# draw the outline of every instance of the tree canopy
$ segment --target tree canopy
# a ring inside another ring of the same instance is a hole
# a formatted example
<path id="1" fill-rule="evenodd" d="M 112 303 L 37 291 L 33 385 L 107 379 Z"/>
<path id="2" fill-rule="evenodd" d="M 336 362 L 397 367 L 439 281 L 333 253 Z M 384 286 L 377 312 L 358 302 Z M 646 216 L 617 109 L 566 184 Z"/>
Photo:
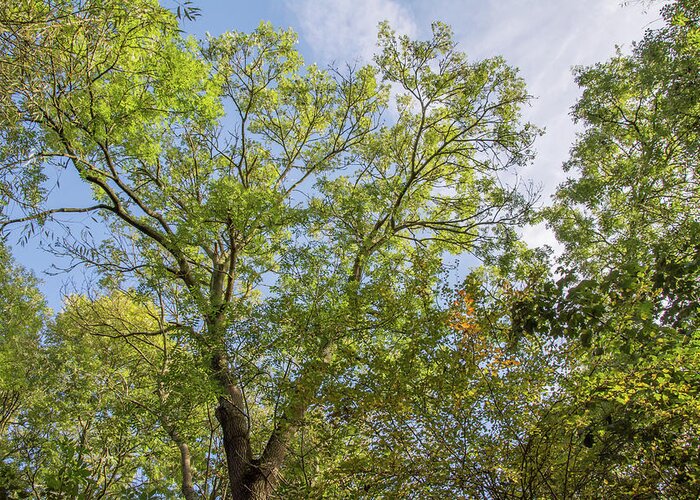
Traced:
<path id="1" fill-rule="evenodd" d="M 21 241 L 46 230 L 53 251 L 92 271 L 100 280 L 82 295 L 68 296 L 57 316 L 45 310 L 37 281 L 2 255 L 0 305 L 4 318 L 0 350 L 0 497 L 253 498 L 506 498 L 628 496 L 688 497 L 698 493 L 698 330 L 698 92 L 699 9 L 696 1 L 679 0 L 663 8 L 664 27 L 649 31 L 631 53 L 575 72 L 583 93 L 572 114 L 584 127 L 565 167 L 574 175 L 560 187 L 551 206 L 537 213 L 535 192 L 518 173 L 534 159 L 533 141 L 541 131 L 521 118 L 520 109 L 531 101 L 521 77 L 500 57 L 474 61 L 458 50 L 449 26 L 434 22 L 430 40 L 415 41 L 381 24 L 373 65 L 323 68 L 305 63 L 295 48 L 296 34 L 263 23 L 252 33 L 229 32 L 200 41 L 184 37 L 177 18 L 193 16 L 187 2 L 173 14 L 153 0 L 33 0 L 0 6 L 0 226 L 7 236 L 22 227 Z M 556 265 L 546 251 L 526 248 L 517 231 L 544 216 L 566 248 Z M 63 189 L 55 179 L 69 169 L 89 204 L 62 205 L 52 193 Z M 475 255 L 483 266 L 457 270 L 460 280 L 449 279 L 451 255 Z M 98 232 L 74 231 L 87 214 Z"/>

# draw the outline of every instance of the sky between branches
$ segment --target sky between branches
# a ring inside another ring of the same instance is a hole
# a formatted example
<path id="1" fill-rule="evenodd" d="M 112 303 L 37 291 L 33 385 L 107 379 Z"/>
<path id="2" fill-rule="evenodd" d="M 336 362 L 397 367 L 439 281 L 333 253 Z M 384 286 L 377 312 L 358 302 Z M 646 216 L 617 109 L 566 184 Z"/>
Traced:
<path id="1" fill-rule="evenodd" d="M 616 45 L 624 52 L 630 52 L 632 41 L 641 39 L 643 32 L 659 22 L 659 1 L 650 7 L 641 2 L 629 2 L 625 7 L 622 0 L 266 0 L 254 3 L 219 0 L 202 0 L 196 4 L 201 7 L 201 17 L 194 23 L 186 23 L 185 29 L 196 36 L 209 32 L 215 35 L 232 28 L 247 31 L 254 29 L 262 19 L 281 27 L 290 27 L 299 33 L 301 51 L 307 62 L 327 63 L 369 62 L 375 50 L 377 24 L 387 19 L 395 30 L 415 38 L 429 39 L 431 21 L 440 20 L 452 25 L 460 48 L 473 60 L 502 55 L 509 64 L 519 68 L 531 95 L 536 98 L 524 113 L 526 119 L 545 129 L 546 133 L 535 143 L 538 154 L 535 163 L 519 174 L 542 186 L 542 203 L 546 203 L 556 187 L 565 177 L 561 167 L 575 138 L 576 129 L 568 114 L 579 94 L 571 72 L 571 67 L 603 61 L 614 55 Z M 525 229 L 525 238 L 531 245 L 554 244 L 553 236 L 542 227 Z"/>
<path id="2" fill-rule="evenodd" d="M 568 115 L 579 94 L 571 72 L 572 67 L 606 60 L 614 54 L 616 44 L 625 52 L 630 52 L 633 40 L 641 40 L 644 30 L 658 26 L 660 2 L 648 8 L 637 2 L 623 7 L 620 0 L 262 0 L 255 2 L 239 0 L 196 0 L 192 3 L 202 10 L 195 22 L 186 21 L 182 27 L 188 33 L 200 38 L 207 32 L 216 35 L 228 30 L 251 31 L 262 21 L 270 21 L 277 27 L 292 27 L 299 35 L 299 49 L 307 63 L 316 62 L 320 65 L 369 62 L 375 49 L 377 24 L 386 19 L 396 31 L 420 39 L 429 39 L 431 21 L 440 20 L 452 25 L 458 45 L 473 61 L 501 54 L 511 66 L 518 67 L 534 100 L 529 108 L 524 110 L 524 118 L 545 129 L 545 135 L 536 142 L 537 157 L 534 163 L 520 173 L 521 177 L 531 179 L 542 187 L 542 203 L 548 203 L 549 197 L 565 176 L 561 167 L 575 138 L 576 128 Z M 50 276 L 43 274 L 51 266 L 52 256 L 39 249 L 39 241 L 34 240 L 25 248 L 16 247 L 13 252 L 19 262 L 32 269 L 44 282 L 42 288 L 51 307 L 60 310 L 62 285 L 72 276 L 64 274 Z M 542 226 L 524 229 L 525 239 L 532 245 L 553 244 L 553 238 Z M 81 279 L 79 270 L 71 273 L 78 286 Z M 173 0 L 164 0 L 163 5 L 172 9 L 176 5 Z"/>

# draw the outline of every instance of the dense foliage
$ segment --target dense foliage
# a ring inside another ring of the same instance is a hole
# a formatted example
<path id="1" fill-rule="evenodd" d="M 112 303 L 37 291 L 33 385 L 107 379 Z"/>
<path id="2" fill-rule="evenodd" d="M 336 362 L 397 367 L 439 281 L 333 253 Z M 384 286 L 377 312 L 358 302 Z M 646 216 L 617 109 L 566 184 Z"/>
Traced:
<path id="1" fill-rule="evenodd" d="M 697 471 L 700 436 L 698 432 L 699 334 L 698 330 L 700 259 L 699 219 L 700 193 L 697 181 L 700 150 L 700 5 L 694 1 L 679 1 L 663 8 L 664 28 L 648 32 L 629 57 L 619 55 L 607 62 L 577 71 L 577 80 L 584 90 L 573 116 L 586 126 L 566 167 L 579 173 L 560 188 L 548 218 L 567 249 L 564 256 L 564 295 L 557 312 L 566 334 L 578 336 L 593 357 L 587 364 L 590 370 L 579 391 L 585 398 L 594 448 L 609 471 L 606 476 L 618 484 L 617 494 L 696 496 L 700 490 L 700 477 Z"/>
<path id="2" fill-rule="evenodd" d="M 40 231 L 52 238 L 52 251 L 92 270 L 100 280 L 83 295 L 69 295 L 55 317 L 45 308 L 38 283 L 2 250 L 0 266 L 0 497 L 50 498 L 447 498 L 694 497 L 700 494 L 700 395 L 698 163 L 700 119 L 700 5 L 694 0 L 679 0 L 663 8 L 664 27 L 649 31 L 631 53 L 575 72 L 583 94 L 572 114 L 584 127 L 565 166 L 573 176 L 558 189 L 553 205 L 537 215 L 528 185 L 507 183 L 533 158 L 532 144 L 539 130 L 521 120 L 519 110 L 530 99 L 518 74 L 500 58 L 472 61 L 456 49 L 449 27 L 436 22 L 431 41 L 413 41 L 382 24 L 374 65 L 325 70 L 305 63 L 295 49 L 296 35 L 264 24 L 250 34 L 232 32 L 198 42 L 183 38 L 176 16 L 151 0 L 34 0 L 0 5 L 0 225 L 8 236 L 19 226 L 22 241 Z M 518 241 L 517 230 L 539 217 L 545 217 L 566 249 L 558 261 Z M 79 190 L 92 204 L 58 205 L 62 188 Z M 455 268 L 449 254 L 472 254 L 483 260 L 480 268 Z M 74 230 L 87 214 L 93 218 L 92 232 Z M 56 181 L 66 170 L 76 178 L 68 188 Z"/>

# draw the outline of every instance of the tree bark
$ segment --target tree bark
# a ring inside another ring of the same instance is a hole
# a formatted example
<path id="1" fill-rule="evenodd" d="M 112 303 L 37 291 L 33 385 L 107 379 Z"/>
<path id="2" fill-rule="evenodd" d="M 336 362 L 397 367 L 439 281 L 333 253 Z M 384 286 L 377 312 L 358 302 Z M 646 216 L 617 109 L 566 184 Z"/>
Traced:
<path id="1" fill-rule="evenodd" d="M 221 426 L 230 488 L 233 500 L 266 500 L 270 498 L 278 484 L 280 471 L 289 451 L 289 445 L 314 399 L 333 360 L 335 352 L 335 339 L 328 339 L 318 354 L 317 358 L 305 365 L 296 382 L 286 407 L 278 420 L 272 433 L 259 459 L 253 459 L 250 443 L 250 424 L 242 388 L 237 385 L 230 369 L 228 359 L 224 351 L 220 351 L 214 354 L 211 361 L 214 375 L 224 391 L 219 397 L 215 415 Z M 362 262 L 359 255 L 349 281 L 359 283 L 362 273 Z M 209 320 L 209 330 L 216 339 L 221 319 L 214 317 Z M 211 288 L 219 289 L 218 285 Z"/>
<path id="2" fill-rule="evenodd" d="M 212 359 L 212 368 L 217 379 L 224 391 L 219 397 L 215 415 L 221 426 L 223 437 L 223 444 L 226 457 L 228 477 L 233 499 L 239 499 L 248 498 L 245 483 L 253 462 L 250 444 L 250 427 L 242 390 L 234 382 L 229 369 L 227 357 L 222 353 L 216 353 Z"/>
<path id="3" fill-rule="evenodd" d="M 297 380 L 295 389 L 284 412 L 278 421 L 259 459 L 253 459 L 250 444 L 250 429 L 242 392 L 239 387 L 229 381 L 227 362 L 224 356 L 220 354 L 215 356 L 213 362 L 219 381 L 225 384 L 227 395 L 220 396 L 216 416 L 222 428 L 224 449 L 226 454 L 229 482 L 234 500 L 265 500 L 271 497 L 278 483 L 280 470 L 288 454 L 288 446 L 321 384 L 325 370 L 332 360 L 334 347 L 330 342 L 320 353 L 320 358 L 306 366 L 304 371 Z"/>
<path id="4" fill-rule="evenodd" d="M 248 473 L 244 479 L 243 490 L 241 497 L 242 500 L 266 500 L 270 498 L 276 486 L 277 473 L 275 472 L 269 477 L 263 472 L 255 461 L 248 470 Z"/>
<path id="5" fill-rule="evenodd" d="M 182 482 L 182 486 L 181 490 L 186 500 L 195 500 L 197 497 L 193 484 L 193 479 L 190 460 L 190 452 L 187 444 L 183 442 L 179 442 L 178 445 L 181 455 Z"/>
<path id="6" fill-rule="evenodd" d="M 188 446 L 179 433 L 166 416 L 162 416 L 161 419 L 163 426 L 177 446 L 180 452 L 182 480 L 181 491 L 186 500 L 196 500 L 198 497 L 194 488 L 191 464 L 191 454 Z"/>

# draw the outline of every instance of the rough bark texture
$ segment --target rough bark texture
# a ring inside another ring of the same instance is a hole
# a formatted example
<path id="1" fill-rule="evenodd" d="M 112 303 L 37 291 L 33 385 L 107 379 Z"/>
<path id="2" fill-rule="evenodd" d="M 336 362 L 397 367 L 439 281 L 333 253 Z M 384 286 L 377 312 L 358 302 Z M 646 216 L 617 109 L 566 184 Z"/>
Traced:
<path id="1" fill-rule="evenodd" d="M 245 407 L 245 403 L 242 390 L 234 383 L 229 370 L 227 357 L 223 354 L 219 353 L 212 358 L 212 367 L 217 379 L 224 390 L 224 394 L 220 395 L 215 415 L 221 426 L 223 437 L 223 444 L 227 462 L 227 471 L 233 499 L 247 498 L 246 478 L 252 465 L 252 453 L 250 447 L 249 422 Z"/>
<path id="2" fill-rule="evenodd" d="M 289 444 L 320 386 L 325 370 L 332 358 L 333 350 L 332 344 L 328 344 L 322 351 L 319 359 L 307 365 L 298 379 L 287 406 L 277 423 L 260 457 L 253 460 L 250 444 L 250 429 L 242 391 L 231 380 L 228 370 L 227 361 L 223 355 L 217 355 L 212 362 L 218 379 L 225 387 L 227 396 L 220 396 L 216 416 L 222 428 L 224 448 L 226 454 L 228 475 L 233 500 L 265 500 L 271 497 L 278 483 L 280 470 L 288 454 Z"/>
<path id="3" fill-rule="evenodd" d="M 274 491 L 276 484 L 276 473 L 275 473 L 268 477 L 254 462 L 249 469 L 247 474 L 244 479 L 244 490 L 240 498 L 244 500 L 265 500 L 269 499 Z"/>

